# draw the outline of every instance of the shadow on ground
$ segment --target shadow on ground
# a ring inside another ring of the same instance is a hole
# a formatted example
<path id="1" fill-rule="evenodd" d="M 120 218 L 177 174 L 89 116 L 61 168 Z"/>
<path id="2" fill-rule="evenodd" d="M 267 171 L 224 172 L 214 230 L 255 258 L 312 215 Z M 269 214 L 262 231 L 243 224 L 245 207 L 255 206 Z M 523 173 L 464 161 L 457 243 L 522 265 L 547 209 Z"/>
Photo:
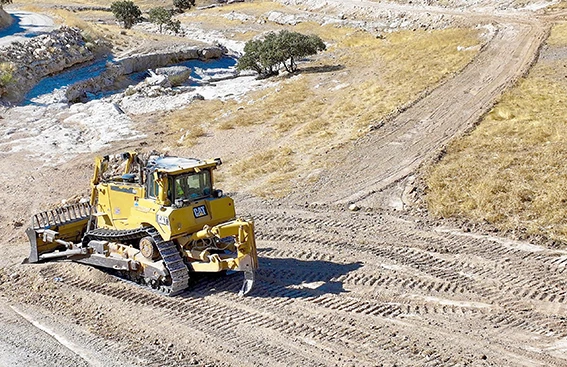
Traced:
<path id="1" fill-rule="evenodd" d="M 339 279 L 349 273 L 358 269 L 364 265 L 360 262 L 352 263 L 338 263 L 321 260 L 302 260 L 291 258 L 275 258 L 259 257 L 259 268 L 256 273 L 254 287 L 248 296 L 253 297 L 280 298 L 302 298 L 318 296 L 324 294 L 337 294 L 346 292 L 342 283 Z M 238 293 L 244 279 L 243 273 L 239 272 L 225 274 L 201 275 L 194 277 L 195 283 L 185 295 L 189 298 L 197 298 L 222 292 Z"/>
<path id="2" fill-rule="evenodd" d="M 302 74 L 309 74 L 322 73 L 338 71 L 342 70 L 345 68 L 344 66 L 339 64 L 340 65 L 332 65 L 314 66 L 310 66 L 302 67 L 298 69 L 297 73 Z"/>

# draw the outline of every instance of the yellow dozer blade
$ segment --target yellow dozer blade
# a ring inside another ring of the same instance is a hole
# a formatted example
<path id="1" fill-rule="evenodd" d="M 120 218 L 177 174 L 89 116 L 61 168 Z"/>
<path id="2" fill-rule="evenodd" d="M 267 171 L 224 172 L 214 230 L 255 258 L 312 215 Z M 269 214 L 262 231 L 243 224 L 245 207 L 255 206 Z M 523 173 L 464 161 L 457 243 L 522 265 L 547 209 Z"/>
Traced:
<path id="1" fill-rule="evenodd" d="M 31 247 L 28 262 L 33 263 L 47 259 L 59 257 L 65 257 L 84 254 L 85 250 L 79 248 L 74 244 L 80 244 L 82 237 L 86 230 L 90 216 L 91 206 L 87 203 L 79 203 L 58 208 L 37 214 L 32 217 L 32 225 L 26 231 Z"/>

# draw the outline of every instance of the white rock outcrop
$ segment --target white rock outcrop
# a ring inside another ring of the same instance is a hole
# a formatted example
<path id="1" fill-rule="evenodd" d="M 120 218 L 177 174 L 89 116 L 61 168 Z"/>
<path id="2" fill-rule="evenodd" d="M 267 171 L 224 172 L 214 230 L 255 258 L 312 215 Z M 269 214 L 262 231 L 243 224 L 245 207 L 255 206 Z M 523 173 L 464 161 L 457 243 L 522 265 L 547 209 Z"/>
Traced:
<path id="1" fill-rule="evenodd" d="M 24 42 L 14 42 L 9 46 L 3 48 L 0 57 L 0 63 L 8 63 L 13 66 L 12 81 L 7 89 L 7 93 L 1 97 L 9 101 L 17 101 L 43 77 L 60 72 L 74 65 L 86 62 L 94 59 L 94 53 L 86 47 L 86 43 L 82 36 L 81 31 L 77 28 L 63 26 L 51 33 L 31 38 Z"/>

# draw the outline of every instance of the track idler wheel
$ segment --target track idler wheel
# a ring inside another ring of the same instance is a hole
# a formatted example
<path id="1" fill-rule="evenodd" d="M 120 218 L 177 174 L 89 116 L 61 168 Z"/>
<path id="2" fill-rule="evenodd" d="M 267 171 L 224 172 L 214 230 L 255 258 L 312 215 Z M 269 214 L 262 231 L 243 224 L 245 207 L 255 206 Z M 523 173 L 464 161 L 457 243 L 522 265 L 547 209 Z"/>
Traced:
<path id="1" fill-rule="evenodd" d="M 160 255 L 155 243 L 154 239 L 150 236 L 147 236 L 140 239 L 139 243 L 139 247 L 140 251 L 144 257 L 151 260 L 155 260 L 159 258 Z"/>

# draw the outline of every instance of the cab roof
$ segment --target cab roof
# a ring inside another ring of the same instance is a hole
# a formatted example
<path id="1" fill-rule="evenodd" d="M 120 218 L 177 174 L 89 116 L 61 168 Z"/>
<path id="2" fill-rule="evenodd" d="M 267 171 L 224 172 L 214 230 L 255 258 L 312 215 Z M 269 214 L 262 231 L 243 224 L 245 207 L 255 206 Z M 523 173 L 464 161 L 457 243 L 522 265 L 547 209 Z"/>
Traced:
<path id="1" fill-rule="evenodd" d="M 220 164 L 220 160 L 203 160 L 195 158 L 186 158 L 171 156 L 162 157 L 160 156 L 153 156 L 149 158 L 147 165 L 151 170 L 169 173 L 181 173 L 193 171 L 197 168 L 201 169 L 214 167 Z"/>

